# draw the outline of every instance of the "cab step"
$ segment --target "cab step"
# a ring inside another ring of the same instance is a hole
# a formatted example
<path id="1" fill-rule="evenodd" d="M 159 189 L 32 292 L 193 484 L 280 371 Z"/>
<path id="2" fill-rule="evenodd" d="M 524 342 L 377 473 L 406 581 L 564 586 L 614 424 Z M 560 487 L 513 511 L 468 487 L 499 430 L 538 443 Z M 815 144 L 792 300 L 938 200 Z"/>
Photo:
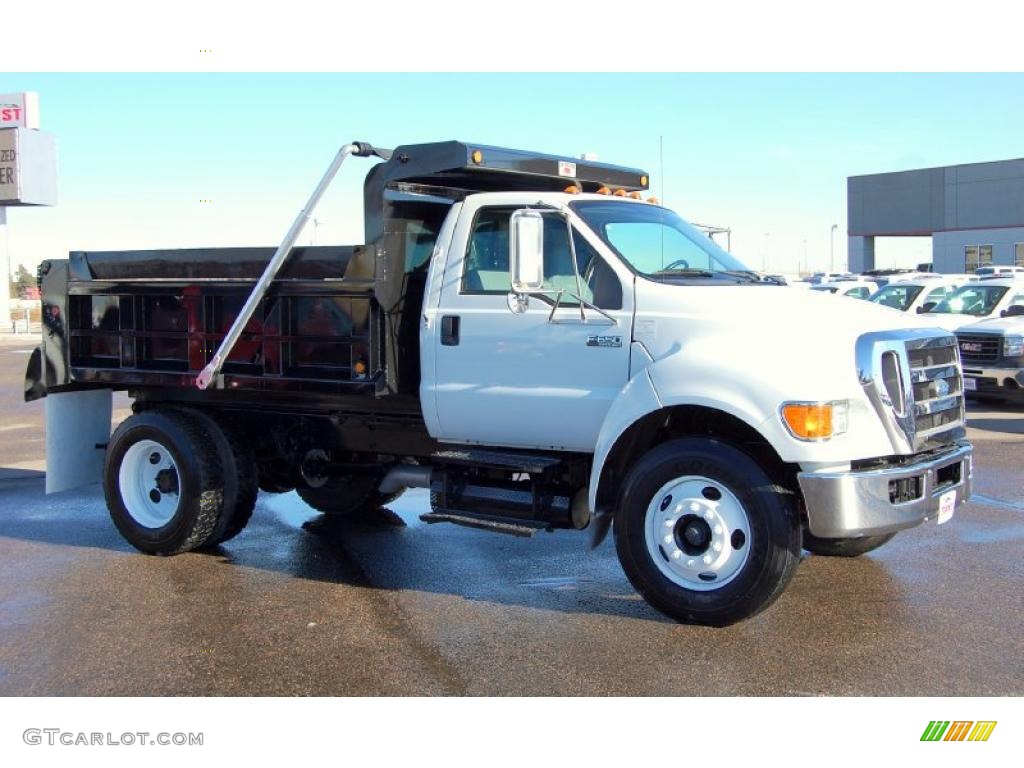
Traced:
<path id="1" fill-rule="evenodd" d="M 548 528 L 548 524 L 540 521 L 518 520 L 474 515 L 459 511 L 452 511 L 439 510 L 419 516 L 421 520 L 429 524 L 446 522 L 458 525 L 480 529 L 522 537 L 531 537 L 537 532 Z"/>

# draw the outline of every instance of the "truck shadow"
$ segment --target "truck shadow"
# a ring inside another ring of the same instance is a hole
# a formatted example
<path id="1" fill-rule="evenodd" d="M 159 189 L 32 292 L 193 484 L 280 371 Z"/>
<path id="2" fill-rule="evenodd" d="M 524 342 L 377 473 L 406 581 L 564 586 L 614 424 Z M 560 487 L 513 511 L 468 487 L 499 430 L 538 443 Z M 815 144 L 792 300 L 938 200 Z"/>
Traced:
<path id="1" fill-rule="evenodd" d="M 299 579 L 392 592 L 426 593 L 480 603 L 573 614 L 589 614 L 646 621 L 671 626 L 675 623 L 644 603 L 623 574 L 610 541 L 590 553 L 585 534 L 565 530 L 523 539 L 440 524 L 432 527 L 418 522 L 418 505 L 403 504 L 401 515 L 387 510 L 351 519 L 317 515 L 292 494 L 261 501 L 249 526 L 240 536 L 220 546 L 173 558 L 197 558 L 195 579 L 203 579 L 203 568 L 217 565 L 282 573 Z M 41 476 L 0 483 L 0 537 L 64 547 L 98 549 L 135 557 L 135 550 L 113 529 L 99 489 L 43 497 Z M 872 622 L 898 620 L 905 612 L 900 584 L 882 563 L 866 557 L 854 562 L 824 562 L 824 558 L 806 558 L 789 587 L 774 608 L 728 631 L 745 632 L 764 623 L 819 623 L 838 582 L 846 582 L 851 570 L 856 571 L 855 603 L 869 606 Z M 860 630 L 856 617 L 843 613 L 832 617 L 831 632 L 843 634 L 845 625 L 854 638 Z"/>
<path id="2" fill-rule="evenodd" d="M 677 623 L 651 608 L 631 586 L 622 570 L 609 539 L 595 552 L 588 551 L 586 534 L 565 530 L 524 539 L 440 524 L 430 526 L 409 520 L 410 515 L 385 510 L 385 515 L 348 519 L 318 515 L 307 520 L 300 535 L 287 539 L 287 556 L 267 560 L 260 551 L 226 545 L 218 552 L 227 564 L 282 571 L 299 578 L 398 592 L 425 593 L 452 597 L 468 601 L 573 614 L 590 614 L 647 621 L 671 626 Z M 806 553 L 790 587 L 772 609 L 738 626 L 753 627 L 765 622 L 820 622 L 824 603 L 832 603 L 837 582 L 846 582 L 854 570 L 856 587 L 833 617 L 832 631 L 842 635 L 842 626 L 849 620 L 851 639 L 856 637 L 864 623 L 847 612 L 851 605 L 863 605 L 872 622 L 901 621 L 907 614 L 902 587 L 882 562 L 866 556 L 855 561 L 812 557 Z"/>

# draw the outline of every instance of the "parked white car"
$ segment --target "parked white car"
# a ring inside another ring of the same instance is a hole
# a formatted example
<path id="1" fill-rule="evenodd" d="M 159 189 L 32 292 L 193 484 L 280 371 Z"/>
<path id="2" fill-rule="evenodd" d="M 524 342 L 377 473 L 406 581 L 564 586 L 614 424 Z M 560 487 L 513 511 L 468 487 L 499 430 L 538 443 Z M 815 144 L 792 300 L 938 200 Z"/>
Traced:
<path id="1" fill-rule="evenodd" d="M 987 318 L 1004 316 L 1010 307 L 1024 306 L 1024 281 L 1007 278 L 993 279 L 981 280 L 963 285 L 944 299 L 929 312 L 920 314 L 921 318 L 945 330 L 955 331 L 962 326 Z"/>
<path id="2" fill-rule="evenodd" d="M 933 276 L 891 282 L 869 297 L 872 302 L 905 312 L 922 313 L 932 309 L 951 293 L 968 282 L 966 277 L 947 277 L 937 274 Z"/>
<path id="3" fill-rule="evenodd" d="M 878 283 L 872 281 L 858 280 L 835 280 L 837 281 L 822 282 L 811 287 L 812 290 L 859 299 L 867 299 L 880 289 Z"/>

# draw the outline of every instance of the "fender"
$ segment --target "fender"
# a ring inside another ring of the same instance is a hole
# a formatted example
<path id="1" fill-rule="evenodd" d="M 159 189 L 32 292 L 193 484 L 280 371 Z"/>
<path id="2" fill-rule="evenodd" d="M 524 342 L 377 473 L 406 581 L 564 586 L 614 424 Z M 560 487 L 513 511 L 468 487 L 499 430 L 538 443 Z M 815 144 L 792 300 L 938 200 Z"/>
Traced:
<path id="1" fill-rule="evenodd" d="M 641 419 L 659 410 L 680 405 L 697 406 L 724 413 L 737 419 L 762 436 L 783 461 L 794 462 L 831 458 L 833 453 L 849 462 L 849 445 L 840 440 L 822 443 L 800 443 L 788 436 L 776 412 L 780 403 L 793 398 L 794 390 L 813 387 L 816 393 L 821 392 L 821 383 L 808 376 L 756 377 L 758 386 L 751 386 L 753 379 L 743 360 L 723 360 L 721 355 L 697 354 L 691 349 L 689 355 L 681 349 L 639 371 L 621 391 L 610 408 L 600 430 L 591 471 L 588 500 L 592 511 L 591 546 L 596 548 L 607 534 L 613 510 L 598 507 L 598 493 L 603 471 L 609 456 L 622 436 Z M 792 387 L 794 380 L 800 381 L 802 386 Z"/>

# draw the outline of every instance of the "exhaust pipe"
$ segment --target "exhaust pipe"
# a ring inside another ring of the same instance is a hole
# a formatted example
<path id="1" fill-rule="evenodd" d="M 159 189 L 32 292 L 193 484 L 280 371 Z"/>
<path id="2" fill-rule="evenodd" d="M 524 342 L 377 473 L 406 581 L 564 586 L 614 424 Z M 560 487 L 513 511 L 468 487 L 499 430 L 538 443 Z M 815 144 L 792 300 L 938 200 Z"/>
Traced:
<path id="1" fill-rule="evenodd" d="M 382 480 L 379 486 L 379 491 L 384 494 L 392 494 L 404 488 L 413 487 L 430 488 L 433 468 L 410 465 L 398 465 L 389 470 Z"/>

